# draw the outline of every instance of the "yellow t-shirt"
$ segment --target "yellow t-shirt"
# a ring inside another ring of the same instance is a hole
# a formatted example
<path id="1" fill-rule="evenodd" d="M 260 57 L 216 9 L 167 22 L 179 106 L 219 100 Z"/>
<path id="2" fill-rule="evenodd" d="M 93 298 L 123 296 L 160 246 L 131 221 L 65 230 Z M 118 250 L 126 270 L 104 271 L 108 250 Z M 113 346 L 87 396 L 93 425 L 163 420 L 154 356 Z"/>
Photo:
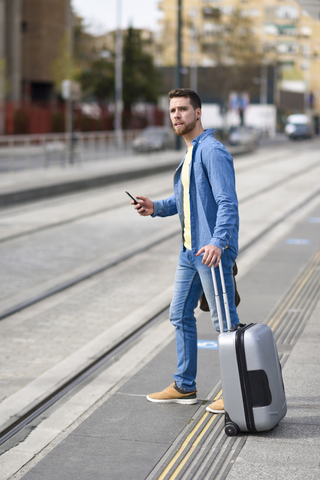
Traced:
<path id="1" fill-rule="evenodd" d="M 182 167 L 181 178 L 182 183 L 183 187 L 183 200 L 184 220 L 184 224 L 183 241 L 184 245 L 187 249 L 191 250 L 191 232 L 190 209 L 190 203 L 189 180 L 189 175 L 190 165 L 192 157 L 192 152 L 193 146 L 189 147 Z"/>

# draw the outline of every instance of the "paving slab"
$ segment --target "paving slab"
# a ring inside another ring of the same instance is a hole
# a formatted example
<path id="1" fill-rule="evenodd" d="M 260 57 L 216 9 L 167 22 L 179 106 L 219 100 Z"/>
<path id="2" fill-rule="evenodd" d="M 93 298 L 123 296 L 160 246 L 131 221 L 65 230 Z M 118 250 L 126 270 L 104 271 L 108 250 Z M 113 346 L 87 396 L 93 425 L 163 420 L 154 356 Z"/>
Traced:
<path id="1" fill-rule="evenodd" d="M 172 445 L 179 449 L 179 433 L 194 417 L 199 405 L 183 406 L 173 404 L 161 405 L 146 402 L 145 395 L 166 387 L 171 380 L 176 364 L 175 342 L 172 341 L 78 427 L 50 453 L 23 477 L 24 480 L 32 480 L 43 478 L 50 480 L 89 478 L 105 478 L 112 479 L 125 478 L 144 479 L 161 459 Z M 246 436 L 246 441 L 227 476 L 227 480 L 242 479 L 250 480 L 263 479 L 320 479 L 319 462 L 320 440 L 319 418 L 320 408 L 320 384 L 317 372 L 319 355 L 318 351 L 320 302 L 307 322 L 307 326 L 294 346 L 283 370 L 288 406 L 287 416 L 276 428 L 269 432 Z M 258 311 L 262 322 L 276 303 L 277 304 L 308 262 L 319 249 L 318 230 L 309 231 L 311 242 L 294 249 L 283 238 L 273 247 L 272 256 L 268 255 L 255 265 L 239 282 L 240 292 L 246 292 L 242 300 L 242 311 L 246 313 L 246 322 L 255 321 Z M 203 402 L 212 387 L 219 379 L 219 369 L 217 351 L 199 350 L 198 387 L 199 402 Z M 198 319 L 199 338 L 216 339 L 207 314 L 201 314 Z M 306 225 L 306 220 L 292 230 L 291 234 L 296 237 Z M 254 288 L 260 278 L 264 287 L 258 290 Z"/>
<path id="2" fill-rule="evenodd" d="M 172 150 L 163 152 L 134 155 L 125 155 L 65 166 L 1 173 L 0 178 L 0 207 L 17 204 L 38 199 L 52 197 L 81 190 L 90 189 L 111 184 L 128 179 L 140 178 L 146 176 L 167 171 L 177 167 L 180 162 L 185 151 L 185 147 L 178 151 Z M 233 156 L 252 152 L 245 146 L 229 146 L 228 149 Z"/>
<path id="3" fill-rule="evenodd" d="M 312 479 L 320 479 L 320 384 L 319 363 L 320 305 L 319 301 L 301 336 L 292 351 L 283 371 L 284 381 L 288 406 L 288 413 L 279 426 L 270 432 L 249 436 L 229 475 L 227 480 L 240 479 L 254 479 L 259 471 L 259 479 Z"/>

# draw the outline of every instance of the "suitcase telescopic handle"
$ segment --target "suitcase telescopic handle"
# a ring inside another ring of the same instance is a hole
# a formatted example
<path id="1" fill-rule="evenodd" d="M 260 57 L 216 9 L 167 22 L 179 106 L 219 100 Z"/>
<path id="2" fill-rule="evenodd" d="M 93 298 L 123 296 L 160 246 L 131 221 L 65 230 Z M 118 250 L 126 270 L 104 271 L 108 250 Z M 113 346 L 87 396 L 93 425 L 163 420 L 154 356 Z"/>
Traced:
<path id="1" fill-rule="evenodd" d="M 217 283 L 215 269 L 212 265 L 211 269 L 213 281 L 217 311 L 220 330 L 221 334 L 224 330 L 222 312 L 220 298 Z M 219 269 L 222 288 L 224 307 L 225 312 L 226 316 L 228 330 L 231 330 L 231 322 L 229 306 L 227 294 L 225 284 L 222 263 L 220 259 L 219 265 Z"/>

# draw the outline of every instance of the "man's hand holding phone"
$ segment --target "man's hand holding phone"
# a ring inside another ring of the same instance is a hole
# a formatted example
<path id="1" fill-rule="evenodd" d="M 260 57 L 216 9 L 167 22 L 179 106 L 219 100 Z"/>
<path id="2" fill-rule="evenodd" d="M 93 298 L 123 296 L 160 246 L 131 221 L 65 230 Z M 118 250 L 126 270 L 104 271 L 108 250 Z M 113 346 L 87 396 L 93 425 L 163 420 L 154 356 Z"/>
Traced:
<path id="1" fill-rule="evenodd" d="M 137 196 L 137 198 L 134 198 L 130 193 L 126 191 L 127 195 L 132 199 L 130 204 L 134 205 L 134 208 L 140 216 L 148 216 L 153 214 L 154 210 L 152 201 L 146 197 L 142 196 Z"/>

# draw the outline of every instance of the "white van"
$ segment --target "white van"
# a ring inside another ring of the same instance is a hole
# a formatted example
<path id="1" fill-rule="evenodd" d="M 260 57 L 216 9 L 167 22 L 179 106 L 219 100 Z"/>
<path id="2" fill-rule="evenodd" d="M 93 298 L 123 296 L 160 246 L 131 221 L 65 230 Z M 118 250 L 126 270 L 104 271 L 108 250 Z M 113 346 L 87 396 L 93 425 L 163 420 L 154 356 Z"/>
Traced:
<path id="1" fill-rule="evenodd" d="M 311 138 L 313 134 L 312 124 L 311 120 L 308 115 L 304 114 L 292 114 L 287 117 L 287 122 L 285 128 L 285 132 L 289 138 L 295 140 L 305 138 Z"/>

